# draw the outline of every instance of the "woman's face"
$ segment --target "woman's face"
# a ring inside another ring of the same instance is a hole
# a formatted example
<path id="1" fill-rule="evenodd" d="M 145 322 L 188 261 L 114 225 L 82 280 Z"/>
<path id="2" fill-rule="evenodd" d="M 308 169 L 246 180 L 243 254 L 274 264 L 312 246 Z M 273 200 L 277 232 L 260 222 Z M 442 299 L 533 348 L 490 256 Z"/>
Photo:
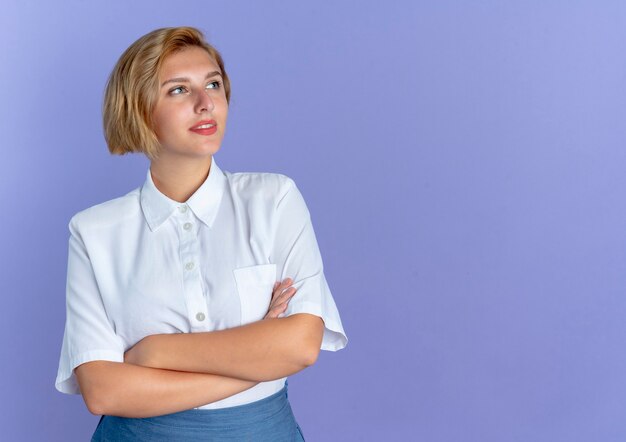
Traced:
<path id="1" fill-rule="evenodd" d="M 222 80 L 220 68 L 206 51 L 199 47 L 188 47 L 167 57 L 163 63 L 159 77 L 159 87 L 158 96 L 153 113 L 153 119 L 156 134 L 160 143 L 160 157 L 182 156 L 199 158 L 214 154 L 218 151 L 225 132 L 228 106 Z"/>

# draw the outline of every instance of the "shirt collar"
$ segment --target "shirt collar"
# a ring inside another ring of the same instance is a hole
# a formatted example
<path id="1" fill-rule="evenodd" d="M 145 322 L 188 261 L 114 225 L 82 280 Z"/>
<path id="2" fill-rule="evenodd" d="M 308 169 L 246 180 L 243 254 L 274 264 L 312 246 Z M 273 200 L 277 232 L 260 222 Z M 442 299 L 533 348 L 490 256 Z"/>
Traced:
<path id="1" fill-rule="evenodd" d="M 203 183 L 185 203 L 180 203 L 169 198 L 157 189 L 153 181 L 150 170 L 148 169 L 146 180 L 141 190 L 141 205 L 144 216 L 151 230 L 154 231 L 164 223 L 178 207 L 187 205 L 202 222 L 211 228 L 217 214 L 226 184 L 226 177 L 213 157 L 211 163 L 209 174 Z"/>

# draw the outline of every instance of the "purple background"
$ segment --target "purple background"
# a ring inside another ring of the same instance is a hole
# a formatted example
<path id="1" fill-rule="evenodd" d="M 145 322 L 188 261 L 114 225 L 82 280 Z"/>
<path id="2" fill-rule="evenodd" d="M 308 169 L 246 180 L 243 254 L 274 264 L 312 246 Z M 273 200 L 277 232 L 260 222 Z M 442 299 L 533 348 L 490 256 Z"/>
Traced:
<path id="1" fill-rule="evenodd" d="M 0 427 L 5 441 L 87 441 L 97 422 L 78 396 L 65 396 L 54 389 L 65 314 L 65 279 L 69 218 L 79 210 L 130 191 L 143 183 L 148 162 L 140 156 L 109 157 L 101 132 L 100 106 L 104 83 L 117 58 L 132 41 L 153 28 L 187 24 L 200 27 L 223 54 L 234 87 L 227 136 L 216 158 L 225 171 L 275 171 L 294 177 L 309 205 L 331 287 L 351 343 L 344 351 L 322 354 L 317 364 L 290 379 L 290 400 L 308 441 L 625 441 L 626 437 L 626 2 L 620 1 L 475 1 L 334 2 L 86 1 L 42 2 L 3 0 L 0 18 L 0 132 L 3 150 L 0 163 L 2 343 Z"/>

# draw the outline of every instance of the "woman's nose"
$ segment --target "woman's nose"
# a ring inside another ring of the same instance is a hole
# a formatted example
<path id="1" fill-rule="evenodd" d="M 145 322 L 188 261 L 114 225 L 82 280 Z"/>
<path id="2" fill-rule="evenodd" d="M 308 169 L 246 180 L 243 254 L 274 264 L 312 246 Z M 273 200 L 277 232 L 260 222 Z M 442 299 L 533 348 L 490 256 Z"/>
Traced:
<path id="1" fill-rule="evenodd" d="M 196 112 L 200 113 L 205 112 L 211 112 L 214 107 L 213 101 L 208 92 L 202 90 L 197 93 L 196 104 Z"/>

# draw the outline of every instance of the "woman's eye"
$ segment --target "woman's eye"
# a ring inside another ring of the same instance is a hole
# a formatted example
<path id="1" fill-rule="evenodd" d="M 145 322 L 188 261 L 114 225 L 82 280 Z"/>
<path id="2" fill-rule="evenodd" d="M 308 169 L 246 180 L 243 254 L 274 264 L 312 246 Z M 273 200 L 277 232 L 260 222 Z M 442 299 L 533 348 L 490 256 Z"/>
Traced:
<path id="1" fill-rule="evenodd" d="M 181 86 L 169 90 L 171 91 L 168 92 L 172 95 L 177 95 L 182 93 L 186 91 L 185 87 Z"/>
<path id="2" fill-rule="evenodd" d="M 208 89 L 218 89 L 220 87 L 220 83 L 219 81 L 215 81 L 210 83 L 205 87 Z"/>

